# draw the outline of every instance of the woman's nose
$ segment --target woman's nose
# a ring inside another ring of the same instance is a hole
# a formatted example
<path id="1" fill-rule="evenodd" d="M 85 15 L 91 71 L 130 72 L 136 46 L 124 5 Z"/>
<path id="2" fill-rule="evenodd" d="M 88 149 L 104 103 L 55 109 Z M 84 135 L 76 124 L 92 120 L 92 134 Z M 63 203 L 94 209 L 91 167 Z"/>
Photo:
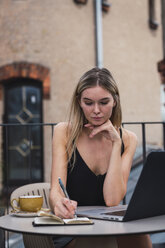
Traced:
<path id="1" fill-rule="evenodd" d="M 99 104 L 95 104 L 94 107 L 94 112 L 95 114 L 99 114 L 100 113 L 100 109 L 98 105 Z"/>

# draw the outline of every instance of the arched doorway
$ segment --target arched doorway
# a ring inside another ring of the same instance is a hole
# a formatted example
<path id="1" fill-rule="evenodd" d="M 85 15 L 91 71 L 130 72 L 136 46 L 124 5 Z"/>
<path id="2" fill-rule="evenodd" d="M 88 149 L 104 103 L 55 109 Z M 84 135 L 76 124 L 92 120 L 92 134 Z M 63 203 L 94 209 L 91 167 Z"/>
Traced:
<path id="1" fill-rule="evenodd" d="M 16 78 L 7 80 L 4 84 L 4 123 L 11 124 L 20 124 L 18 125 L 9 126 L 4 129 L 4 160 L 7 164 L 6 168 L 4 171 L 5 174 L 4 179 L 4 184 L 8 184 L 11 186 L 18 186 L 30 182 L 34 182 L 43 181 L 43 136 L 42 127 L 35 123 L 42 123 L 42 83 L 32 79 L 24 78 Z M 35 125 L 30 126 L 25 124 L 30 124 L 30 123 L 36 124 Z"/>
<path id="2" fill-rule="evenodd" d="M 44 180 L 43 149 L 43 130 L 42 125 L 36 125 L 43 122 L 43 116 L 42 105 L 43 99 L 49 99 L 50 91 L 49 69 L 41 65 L 22 62 L 17 62 L 0 68 L 0 98 L 3 98 L 4 104 L 3 122 L 8 125 L 3 128 L 3 154 L 4 159 L 3 182 L 4 188 L 8 187 L 9 189 L 31 182 L 38 182 Z"/>

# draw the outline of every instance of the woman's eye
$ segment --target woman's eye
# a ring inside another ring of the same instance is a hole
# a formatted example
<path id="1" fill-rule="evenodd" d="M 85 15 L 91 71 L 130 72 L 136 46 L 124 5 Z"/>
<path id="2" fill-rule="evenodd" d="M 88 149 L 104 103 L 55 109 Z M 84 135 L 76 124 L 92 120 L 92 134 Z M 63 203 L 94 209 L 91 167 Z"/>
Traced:
<path id="1" fill-rule="evenodd" d="M 85 102 L 86 105 L 92 105 L 92 102 Z"/>
<path id="2" fill-rule="evenodd" d="M 108 104 L 107 100 L 106 102 L 99 102 L 103 105 L 104 105 Z"/>

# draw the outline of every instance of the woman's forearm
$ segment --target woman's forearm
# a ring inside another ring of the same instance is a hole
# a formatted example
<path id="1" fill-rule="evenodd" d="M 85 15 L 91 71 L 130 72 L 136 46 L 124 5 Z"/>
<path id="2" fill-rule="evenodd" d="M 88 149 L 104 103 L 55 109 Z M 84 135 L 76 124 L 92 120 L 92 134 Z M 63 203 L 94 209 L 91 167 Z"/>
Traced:
<path id="1" fill-rule="evenodd" d="M 56 190 L 51 189 L 49 196 L 49 200 L 50 206 L 52 210 L 53 212 L 56 204 L 56 203 L 62 196 L 60 192 Z"/>
<path id="2" fill-rule="evenodd" d="M 104 183 L 103 188 L 103 193 L 105 202 L 107 206 L 111 206 L 118 205 L 123 198 L 125 194 L 126 190 L 126 186 L 123 179 L 122 171 L 121 148 L 121 140 L 113 143 L 113 146 L 110 161 L 109 166 Z"/>

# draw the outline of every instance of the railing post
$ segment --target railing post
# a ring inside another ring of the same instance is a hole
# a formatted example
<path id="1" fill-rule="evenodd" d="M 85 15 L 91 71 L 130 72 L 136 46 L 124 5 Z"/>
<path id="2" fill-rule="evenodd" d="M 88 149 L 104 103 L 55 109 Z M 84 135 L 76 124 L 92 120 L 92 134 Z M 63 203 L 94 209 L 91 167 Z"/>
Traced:
<path id="1" fill-rule="evenodd" d="M 30 148 L 29 152 L 30 152 L 28 164 L 29 170 L 29 176 L 28 174 L 29 179 L 29 183 L 31 183 L 33 181 L 32 168 L 33 170 L 32 165 L 32 125 L 27 125 L 26 127 L 28 135 L 29 147 Z"/>
<path id="2" fill-rule="evenodd" d="M 146 139 L 145 128 L 145 124 L 143 121 L 142 126 L 142 140 L 143 154 L 143 166 L 146 159 Z"/>
<path id="3" fill-rule="evenodd" d="M 6 154 L 5 168 L 6 166 L 5 170 L 6 172 L 4 173 L 6 173 L 5 177 L 7 178 L 5 178 L 7 186 L 6 188 L 7 192 L 6 197 L 7 195 L 7 215 L 9 212 L 9 193 L 10 195 L 9 188 L 9 163 L 8 148 L 9 150 L 8 145 L 8 138 L 9 130 L 9 126 L 5 126 L 5 132 L 6 146 L 6 150 L 7 156 Z M 7 230 L 6 234 L 5 241 L 7 244 L 7 248 L 9 248 L 9 233 Z"/>
<path id="4" fill-rule="evenodd" d="M 163 122 L 163 147 L 165 151 L 165 122 Z"/>
<path id="5" fill-rule="evenodd" d="M 51 125 L 51 130 L 52 138 L 53 138 L 54 126 L 55 125 Z"/>
<path id="6" fill-rule="evenodd" d="M 122 201 L 122 204 L 125 205 L 126 203 L 126 195 L 125 195 Z M 122 127 L 124 128 L 124 123 L 122 123 Z"/>
<path id="7" fill-rule="evenodd" d="M 0 230 L 0 248 L 5 248 L 5 231 L 1 229 Z M 0 217 L 4 215 L 5 215 L 5 208 L 4 207 L 0 207 Z"/>

